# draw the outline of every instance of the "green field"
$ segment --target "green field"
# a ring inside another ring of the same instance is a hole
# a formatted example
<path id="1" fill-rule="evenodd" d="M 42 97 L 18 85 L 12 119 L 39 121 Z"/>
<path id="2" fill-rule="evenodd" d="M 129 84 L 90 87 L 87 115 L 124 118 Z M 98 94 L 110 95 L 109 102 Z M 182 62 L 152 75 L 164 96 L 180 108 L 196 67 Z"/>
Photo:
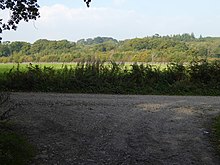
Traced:
<path id="1" fill-rule="evenodd" d="M 4 73 L 7 72 L 14 67 L 18 66 L 16 65 L 18 64 L 10 63 L 5 64 L 1 63 L 0 66 L 0 73 Z"/>
<path id="2" fill-rule="evenodd" d="M 15 69 L 18 67 L 19 64 L 19 69 L 22 70 L 26 70 L 27 68 L 30 64 L 30 63 L 18 63 L 20 64 L 16 63 L 0 63 L 0 74 L 6 73 L 10 71 L 12 68 Z M 34 66 L 37 65 L 41 68 L 46 67 L 52 67 L 54 69 L 61 69 L 65 66 L 69 67 L 68 68 L 72 67 L 75 68 L 77 64 L 78 63 L 31 63 Z M 166 63 L 156 63 L 152 64 L 148 63 L 153 67 L 157 68 L 164 69 L 168 66 L 167 65 Z M 129 69 L 133 63 L 126 63 L 123 65 Z M 108 65 L 107 62 L 106 65 Z"/>
<path id="3" fill-rule="evenodd" d="M 18 63 L 20 64 L 16 63 L 0 63 L 0 74 L 2 74 L 6 72 L 9 72 L 12 68 L 15 69 L 18 67 L 19 64 L 19 69 L 22 70 L 28 69 L 26 68 L 31 64 L 29 63 Z M 76 63 L 30 63 L 33 65 L 37 65 L 42 68 L 43 67 L 53 67 L 55 69 L 61 69 L 65 66 L 70 67 L 75 67 L 76 65 Z"/>

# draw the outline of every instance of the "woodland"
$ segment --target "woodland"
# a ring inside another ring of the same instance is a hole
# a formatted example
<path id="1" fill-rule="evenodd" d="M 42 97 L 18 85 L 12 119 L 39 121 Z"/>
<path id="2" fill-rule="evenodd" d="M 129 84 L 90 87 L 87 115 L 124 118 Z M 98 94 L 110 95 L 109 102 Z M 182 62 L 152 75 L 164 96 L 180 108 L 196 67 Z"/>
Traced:
<path id="1" fill-rule="evenodd" d="M 137 38 L 122 40 L 118 40 L 111 37 L 98 37 L 85 39 L 81 39 L 75 42 L 64 40 L 54 40 L 40 39 L 32 43 L 20 41 L 11 42 L 7 41 L 0 43 L 0 63 L 6 63 L 11 62 L 15 63 L 30 62 L 70 62 L 93 61 L 98 61 L 96 60 L 104 61 L 127 62 L 164 62 L 166 63 L 171 62 L 182 63 L 196 61 L 203 59 L 210 61 L 215 61 L 220 59 L 220 37 L 195 37 L 194 33 L 189 34 L 185 33 L 186 34 L 181 34 L 166 36 L 161 36 L 158 34 L 142 38 Z"/>

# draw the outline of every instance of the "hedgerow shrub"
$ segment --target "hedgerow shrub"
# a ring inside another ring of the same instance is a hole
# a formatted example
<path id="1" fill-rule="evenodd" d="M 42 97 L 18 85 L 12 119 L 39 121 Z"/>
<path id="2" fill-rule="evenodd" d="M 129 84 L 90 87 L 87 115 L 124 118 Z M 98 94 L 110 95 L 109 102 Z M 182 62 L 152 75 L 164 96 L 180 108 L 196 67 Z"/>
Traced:
<path id="1" fill-rule="evenodd" d="M 85 62 L 78 63 L 76 67 L 70 67 L 64 66 L 60 69 L 55 69 L 52 67 L 40 67 L 37 65 L 29 65 L 26 69 L 21 71 L 19 67 L 13 69 L 4 75 L 4 79 L 0 81 L 1 89 L 5 89 L 11 91 L 41 91 L 64 92 L 91 93 L 101 93 L 124 94 L 159 94 L 182 95 L 220 95 L 220 62 L 215 62 L 211 63 L 206 61 L 194 62 L 187 65 L 171 63 L 164 70 L 147 64 L 133 64 L 129 66 L 124 64 L 118 64 L 114 62 L 106 63 L 99 61 L 90 61 Z"/>

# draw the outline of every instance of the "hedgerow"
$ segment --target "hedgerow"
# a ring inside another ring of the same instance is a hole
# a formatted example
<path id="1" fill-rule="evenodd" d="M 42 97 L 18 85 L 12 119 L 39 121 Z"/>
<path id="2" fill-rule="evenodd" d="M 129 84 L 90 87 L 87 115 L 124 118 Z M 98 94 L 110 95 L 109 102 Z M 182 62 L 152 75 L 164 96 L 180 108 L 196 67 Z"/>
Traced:
<path id="1" fill-rule="evenodd" d="M 158 68 L 148 64 L 137 64 L 135 63 L 129 66 L 119 63 L 112 62 L 110 63 L 106 63 L 98 61 L 89 61 L 78 63 L 76 67 L 70 67 L 64 66 L 60 69 L 55 69 L 52 67 L 40 67 L 37 65 L 30 64 L 27 68 L 21 70 L 19 65 L 3 75 L 0 81 L 1 90 L 12 91 L 31 91 L 54 92 L 90 93 L 100 93 L 123 94 L 156 94 L 179 95 L 220 95 L 220 62 L 208 62 L 206 61 L 192 62 L 186 65 L 176 63 L 172 63 L 163 69 Z"/>

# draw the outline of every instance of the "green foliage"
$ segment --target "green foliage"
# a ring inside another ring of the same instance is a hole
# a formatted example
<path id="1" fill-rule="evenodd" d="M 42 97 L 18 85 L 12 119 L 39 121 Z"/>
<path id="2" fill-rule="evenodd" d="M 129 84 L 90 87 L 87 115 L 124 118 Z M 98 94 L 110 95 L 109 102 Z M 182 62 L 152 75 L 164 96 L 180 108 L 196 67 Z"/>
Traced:
<path id="1" fill-rule="evenodd" d="M 192 62 L 190 66 L 190 73 L 189 71 L 190 77 L 192 82 L 198 84 L 205 86 L 218 85 L 216 86 L 217 88 L 220 83 L 220 62 L 218 61 L 216 61 L 212 63 L 208 63 L 207 61 L 203 61 L 199 62 Z"/>
<path id="2" fill-rule="evenodd" d="M 195 38 L 193 34 L 181 34 L 183 35 L 163 36 L 155 35 L 151 37 L 129 39 L 122 41 L 118 41 L 110 37 L 99 37 L 79 40 L 76 42 L 71 42 L 66 40 L 54 41 L 43 39 L 38 40 L 32 44 L 25 42 L 8 42 L 0 44 L 0 62 L 72 62 L 76 62 L 84 60 L 96 60 L 134 62 L 177 62 L 175 63 L 189 62 L 193 60 L 205 59 L 209 60 L 217 60 L 219 56 L 220 38 Z"/>
<path id="3" fill-rule="evenodd" d="M 194 62 L 187 65 L 172 63 L 162 69 L 146 64 L 140 64 L 124 65 L 123 63 L 119 64 L 114 62 L 106 63 L 99 61 L 88 61 L 79 63 L 75 66 L 63 66 L 62 68 L 58 69 L 48 66 L 41 67 L 38 65 L 30 65 L 25 69 L 21 69 L 19 65 L 3 75 L 4 78 L 0 81 L 1 90 L 18 91 L 41 91 L 64 92 L 91 93 L 134 94 L 147 94 L 194 95 L 220 95 L 220 66 L 218 62 Z"/>
<path id="4" fill-rule="evenodd" d="M 219 116 L 215 118 L 212 126 L 212 131 L 213 129 L 214 135 L 215 135 L 214 140 L 217 145 L 217 149 L 220 154 L 220 116 Z"/>
<path id="5" fill-rule="evenodd" d="M 182 64 L 171 63 L 171 65 L 170 63 L 164 71 L 164 77 L 167 83 L 172 84 L 176 82 L 183 81 L 187 80 L 187 72 L 186 67 Z"/>
<path id="6" fill-rule="evenodd" d="M 84 45 L 88 45 L 101 44 L 107 42 L 119 43 L 118 42 L 117 40 L 110 37 L 97 37 L 93 39 L 91 38 L 89 38 L 85 40 L 86 39 L 81 39 L 77 41 L 77 44 Z"/>
<path id="7" fill-rule="evenodd" d="M 175 35 L 171 36 L 176 40 L 183 41 L 192 41 L 196 40 L 194 33 L 188 34 L 189 33 L 185 33 L 181 35 Z M 202 38 L 201 36 L 200 39 Z"/>
<path id="8" fill-rule="evenodd" d="M 1 0 L 0 3 L 0 10 L 7 10 L 11 11 L 10 17 L 9 20 L 2 20 L 4 19 L 0 18 L 0 35 L 3 31 L 4 30 L 12 30 L 10 29 L 16 30 L 17 26 L 18 23 L 22 20 L 26 21 L 27 22 L 34 19 L 34 20 L 39 17 L 39 13 L 38 11 L 39 5 L 37 4 L 37 0 Z M 1 38 L 0 36 L 0 40 L 1 42 Z"/>
<path id="9" fill-rule="evenodd" d="M 0 44 L 0 57 L 5 56 L 6 57 L 10 55 L 11 53 L 10 54 L 10 49 L 8 45 L 9 44 Z"/>
<path id="10" fill-rule="evenodd" d="M 26 139 L 14 132 L 8 122 L 10 119 L 12 115 L 11 113 L 14 109 L 15 104 L 12 107 L 10 100 L 10 95 L 9 93 L 1 92 L 0 95 L 0 164 L 3 165 L 23 165 L 28 164 L 28 162 L 34 155 L 34 148 L 28 143 Z"/>
<path id="11" fill-rule="evenodd" d="M 28 164 L 28 160 L 29 161 L 33 158 L 34 154 L 35 154 L 34 149 L 27 141 L 26 139 L 19 135 L 18 134 L 7 131 L 1 131 L 0 136 L 0 164 L 3 165 L 23 165 Z"/>

